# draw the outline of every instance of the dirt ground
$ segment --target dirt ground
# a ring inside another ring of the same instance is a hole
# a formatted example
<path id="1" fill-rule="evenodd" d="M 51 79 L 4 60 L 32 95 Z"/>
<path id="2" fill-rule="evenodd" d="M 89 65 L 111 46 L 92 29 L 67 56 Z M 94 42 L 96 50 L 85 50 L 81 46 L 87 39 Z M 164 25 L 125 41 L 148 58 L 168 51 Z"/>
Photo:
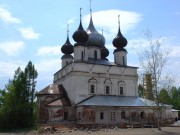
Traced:
<path id="1" fill-rule="evenodd" d="M 97 131 L 93 131 L 79 130 L 78 129 L 76 130 L 72 129 L 72 130 L 65 128 L 60 129 L 53 133 L 47 132 L 39 133 L 36 131 L 19 132 L 7 133 L 0 133 L 0 135 L 44 135 L 48 134 L 57 135 L 91 135 L 89 134 L 94 135 L 180 135 L 180 127 L 162 127 L 162 130 L 160 131 L 156 128 L 130 128 L 122 129 L 118 128 L 114 129 L 101 129 Z"/>

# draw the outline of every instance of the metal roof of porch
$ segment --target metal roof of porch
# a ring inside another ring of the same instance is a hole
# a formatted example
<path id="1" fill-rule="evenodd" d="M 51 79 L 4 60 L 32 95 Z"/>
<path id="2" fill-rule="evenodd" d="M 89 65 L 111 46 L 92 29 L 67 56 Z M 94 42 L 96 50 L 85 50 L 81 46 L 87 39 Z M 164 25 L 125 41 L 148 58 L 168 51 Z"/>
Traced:
<path id="1" fill-rule="evenodd" d="M 100 95 L 95 95 L 97 96 L 93 96 L 86 99 L 82 101 L 75 105 L 78 106 L 117 106 L 118 107 L 122 106 L 127 107 L 129 106 L 134 107 L 132 106 L 137 107 L 141 107 L 152 106 L 156 106 L 156 103 L 153 101 L 137 97 L 123 96 L 116 96 Z"/>

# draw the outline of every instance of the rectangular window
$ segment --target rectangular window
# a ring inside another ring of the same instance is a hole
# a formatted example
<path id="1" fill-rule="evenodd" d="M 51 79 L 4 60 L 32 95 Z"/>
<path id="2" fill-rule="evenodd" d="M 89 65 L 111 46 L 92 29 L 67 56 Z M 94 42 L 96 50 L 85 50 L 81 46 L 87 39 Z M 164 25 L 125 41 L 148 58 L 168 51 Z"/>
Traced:
<path id="1" fill-rule="evenodd" d="M 110 119 L 111 117 L 111 122 L 114 122 L 116 120 L 116 116 L 115 112 L 111 112 L 110 115 L 111 115 Z"/>
<path id="2" fill-rule="evenodd" d="M 140 118 L 143 119 L 144 119 L 144 112 L 141 112 L 140 114 Z"/>
<path id="3" fill-rule="evenodd" d="M 81 120 L 81 112 L 79 112 L 79 120 Z"/>
<path id="4" fill-rule="evenodd" d="M 123 55 L 123 65 L 125 65 L 125 57 Z"/>
<path id="5" fill-rule="evenodd" d="M 108 86 L 106 86 L 106 94 L 110 94 L 110 87 Z"/>
<path id="6" fill-rule="evenodd" d="M 95 50 L 94 53 L 94 58 L 97 59 L 97 50 Z"/>
<path id="7" fill-rule="evenodd" d="M 81 55 L 81 60 L 83 61 L 84 54 L 82 50 Z"/>
<path id="8" fill-rule="evenodd" d="M 66 61 L 66 65 L 68 65 L 68 61 Z"/>
<path id="9" fill-rule="evenodd" d="M 120 95 L 123 95 L 123 87 L 120 87 Z"/>
<path id="10" fill-rule="evenodd" d="M 95 86 L 94 85 L 90 85 L 90 93 L 93 94 L 95 93 Z"/>
<path id="11" fill-rule="evenodd" d="M 104 112 L 100 112 L 100 120 L 103 120 L 104 118 Z"/>
<path id="12" fill-rule="evenodd" d="M 121 119 L 125 119 L 125 112 L 121 112 Z"/>

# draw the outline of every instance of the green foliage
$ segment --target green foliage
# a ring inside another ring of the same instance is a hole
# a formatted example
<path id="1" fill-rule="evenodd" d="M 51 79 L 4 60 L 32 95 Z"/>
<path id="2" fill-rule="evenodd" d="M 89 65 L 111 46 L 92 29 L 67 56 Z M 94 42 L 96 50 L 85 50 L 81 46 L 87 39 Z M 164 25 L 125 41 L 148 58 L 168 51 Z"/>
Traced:
<path id="1" fill-rule="evenodd" d="M 4 102 L 4 97 L 6 93 L 6 91 L 5 90 L 1 90 L 0 88 L 0 109 L 3 104 Z"/>
<path id="2" fill-rule="evenodd" d="M 170 104 L 171 102 L 171 97 L 169 95 L 167 90 L 163 89 L 162 89 L 159 94 L 158 97 L 159 102 L 165 104 Z"/>
<path id="3" fill-rule="evenodd" d="M 175 109 L 180 110 L 180 86 L 179 88 L 173 87 L 172 87 L 170 91 L 171 103 Z"/>
<path id="4" fill-rule="evenodd" d="M 13 80 L 9 80 L 8 84 L 6 86 L 6 90 L 2 91 L 1 89 L 0 94 L 2 95 L 0 101 L 1 105 L 0 110 L 0 129 L 3 130 L 10 129 L 14 129 L 25 128 L 33 126 L 35 120 L 34 117 L 34 101 L 35 95 L 34 97 L 35 91 L 35 86 L 36 82 L 34 81 L 38 74 L 33 65 L 31 61 L 30 61 L 23 72 L 19 67 L 15 72 Z"/>
<path id="5" fill-rule="evenodd" d="M 139 83 L 138 88 L 139 97 L 143 97 L 144 93 L 144 87 L 140 84 Z"/>
<path id="6" fill-rule="evenodd" d="M 171 87 L 170 90 L 162 89 L 159 93 L 157 97 L 158 102 L 161 103 L 165 104 L 172 105 L 174 109 L 180 110 L 180 86 L 179 88 L 173 87 Z M 140 84 L 139 83 L 138 88 L 139 97 L 143 97 L 144 93 L 144 89 L 142 85 Z"/>

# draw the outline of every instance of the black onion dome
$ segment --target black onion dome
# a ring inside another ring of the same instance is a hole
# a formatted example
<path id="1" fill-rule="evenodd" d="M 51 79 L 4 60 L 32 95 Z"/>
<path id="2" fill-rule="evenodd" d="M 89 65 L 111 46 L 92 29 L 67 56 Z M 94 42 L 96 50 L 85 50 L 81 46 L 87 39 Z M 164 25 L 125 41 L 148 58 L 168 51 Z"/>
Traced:
<path id="1" fill-rule="evenodd" d="M 118 48 L 114 50 L 114 54 L 116 52 L 122 51 L 126 52 L 128 51 L 124 48 Z"/>
<path id="2" fill-rule="evenodd" d="M 70 42 L 69 40 L 69 36 L 67 36 L 67 39 L 65 43 L 61 48 L 62 53 L 67 54 L 72 54 L 74 51 L 73 46 Z"/>
<path id="3" fill-rule="evenodd" d="M 122 34 L 120 30 L 120 26 L 119 29 L 117 36 L 113 39 L 113 43 L 114 47 L 118 48 L 122 48 L 126 46 L 127 44 L 127 40 L 126 39 Z"/>
<path id="4" fill-rule="evenodd" d="M 86 31 L 88 33 L 89 37 L 87 42 L 87 46 L 94 46 L 102 48 L 100 47 L 104 46 L 105 42 L 105 39 L 103 35 L 102 35 L 98 32 L 97 31 L 94 26 L 93 24 L 92 17 L 93 16 L 91 16 L 89 25 Z"/>
<path id="5" fill-rule="evenodd" d="M 73 56 L 69 54 L 66 54 L 62 56 L 61 59 L 69 59 L 69 58 L 73 59 Z"/>
<path id="6" fill-rule="evenodd" d="M 101 58 L 105 58 L 109 55 L 109 51 L 104 45 L 101 49 Z"/>
<path id="7" fill-rule="evenodd" d="M 81 21 L 81 18 L 80 21 L 79 28 L 74 32 L 73 36 L 72 36 L 75 42 L 87 42 L 88 38 L 88 36 L 87 32 L 83 29 Z"/>

